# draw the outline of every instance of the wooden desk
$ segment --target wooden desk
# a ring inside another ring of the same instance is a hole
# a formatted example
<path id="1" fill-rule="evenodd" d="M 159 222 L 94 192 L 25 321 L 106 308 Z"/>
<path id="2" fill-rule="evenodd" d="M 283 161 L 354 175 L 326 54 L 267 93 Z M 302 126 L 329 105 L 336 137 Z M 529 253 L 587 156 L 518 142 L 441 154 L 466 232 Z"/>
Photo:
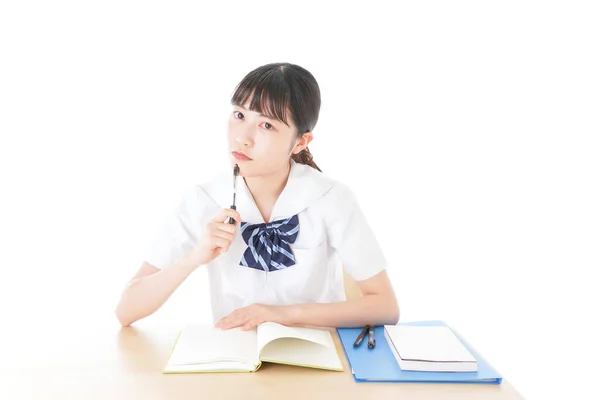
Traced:
<path id="1" fill-rule="evenodd" d="M 179 330 L 176 326 L 141 325 L 137 327 L 121 328 L 114 325 L 103 325 L 98 329 L 83 323 L 67 330 L 63 327 L 26 328 L 18 337 L 18 343 L 9 349 L 9 358 L 0 362 L 0 399 L 200 399 L 277 399 L 281 400 L 352 399 L 461 399 L 523 399 L 520 395 L 505 379 L 501 385 L 389 383 L 358 383 L 354 381 L 337 335 L 334 335 L 345 372 L 324 371 L 265 363 L 256 373 L 214 374 L 185 374 L 165 375 L 162 371 Z"/>

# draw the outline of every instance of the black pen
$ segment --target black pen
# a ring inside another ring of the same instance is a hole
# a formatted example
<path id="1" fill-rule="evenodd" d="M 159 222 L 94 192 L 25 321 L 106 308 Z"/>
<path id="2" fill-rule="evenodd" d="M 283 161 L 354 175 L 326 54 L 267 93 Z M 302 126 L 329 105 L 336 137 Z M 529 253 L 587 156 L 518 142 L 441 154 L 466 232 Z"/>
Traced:
<path id="1" fill-rule="evenodd" d="M 367 333 L 367 332 L 369 329 L 369 325 L 368 325 L 364 327 L 362 331 L 357 338 L 353 345 L 353 347 L 355 347 L 359 346 L 362 341 Z"/>
<path id="2" fill-rule="evenodd" d="M 238 164 L 235 164 L 234 168 L 233 177 L 233 189 L 234 187 L 233 194 L 233 203 L 231 207 L 229 207 L 233 210 L 236 210 L 236 187 L 237 177 L 239 174 L 239 168 Z M 229 221 L 228 219 L 229 224 L 235 224 L 235 220 L 231 217 L 229 217 Z"/>
<path id="3" fill-rule="evenodd" d="M 369 332 L 368 347 L 369 349 L 373 349 L 375 346 L 376 340 L 375 342 L 374 333 L 374 327 L 373 325 L 369 325 L 368 334 Z"/>

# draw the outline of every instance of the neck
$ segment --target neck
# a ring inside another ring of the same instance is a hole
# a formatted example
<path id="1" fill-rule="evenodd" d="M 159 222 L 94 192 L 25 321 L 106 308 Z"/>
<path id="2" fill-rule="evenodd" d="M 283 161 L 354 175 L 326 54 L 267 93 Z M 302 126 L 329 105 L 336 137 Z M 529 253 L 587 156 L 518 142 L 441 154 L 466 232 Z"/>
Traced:
<path id="1" fill-rule="evenodd" d="M 254 198 L 257 199 L 257 194 L 259 199 L 277 199 L 282 192 L 286 185 L 291 167 L 291 161 L 286 164 L 286 166 L 268 174 L 255 177 L 248 177 L 244 179 L 249 190 Z"/>

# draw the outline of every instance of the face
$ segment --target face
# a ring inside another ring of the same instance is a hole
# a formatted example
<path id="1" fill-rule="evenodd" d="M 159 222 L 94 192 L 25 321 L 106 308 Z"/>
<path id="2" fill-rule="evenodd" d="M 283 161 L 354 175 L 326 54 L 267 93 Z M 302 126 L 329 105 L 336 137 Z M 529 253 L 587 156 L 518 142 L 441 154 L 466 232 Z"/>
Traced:
<path id="1" fill-rule="evenodd" d="M 296 128 L 292 122 L 288 120 L 288 125 L 278 120 L 262 116 L 258 112 L 250 111 L 248 102 L 242 107 L 233 105 L 228 123 L 228 143 L 231 161 L 231 165 L 237 164 L 240 168 L 240 175 L 247 177 L 266 176 L 287 167 L 292 154 L 296 154 L 306 147 L 312 138 L 312 134 L 306 133 L 302 138 L 298 138 Z M 247 156 L 250 160 L 244 158 L 243 155 Z"/>

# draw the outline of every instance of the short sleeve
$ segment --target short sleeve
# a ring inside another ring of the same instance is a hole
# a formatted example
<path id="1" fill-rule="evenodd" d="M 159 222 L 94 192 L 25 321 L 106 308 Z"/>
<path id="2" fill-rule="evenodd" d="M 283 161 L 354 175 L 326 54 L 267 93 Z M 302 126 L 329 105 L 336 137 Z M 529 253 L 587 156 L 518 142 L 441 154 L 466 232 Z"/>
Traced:
<path id="1" fill-rule="evenodd" d="M 145 261 L 160 269 L 164 269 L 172 265 L 194 248 L 200 237 L 210 215 L 207 215 L 211 201 L 200 186 L 194 186 L 186 191 L 178 205 L 165 218 L 146 249 L 143 255 Z"/>
<path id="2" fill-rule="evenodd" d="M 337 183 L 330 193 L 332 202 L 328 204 L 328 216 L 327 226 L 328 236 L 331 246 L 335 249 L 341 260 L 344 269 L 358 282 L 372 277 L 387 268 L 387 261 L 377 240 L 362 211 L 352 190 L 342 183 Z"/>

